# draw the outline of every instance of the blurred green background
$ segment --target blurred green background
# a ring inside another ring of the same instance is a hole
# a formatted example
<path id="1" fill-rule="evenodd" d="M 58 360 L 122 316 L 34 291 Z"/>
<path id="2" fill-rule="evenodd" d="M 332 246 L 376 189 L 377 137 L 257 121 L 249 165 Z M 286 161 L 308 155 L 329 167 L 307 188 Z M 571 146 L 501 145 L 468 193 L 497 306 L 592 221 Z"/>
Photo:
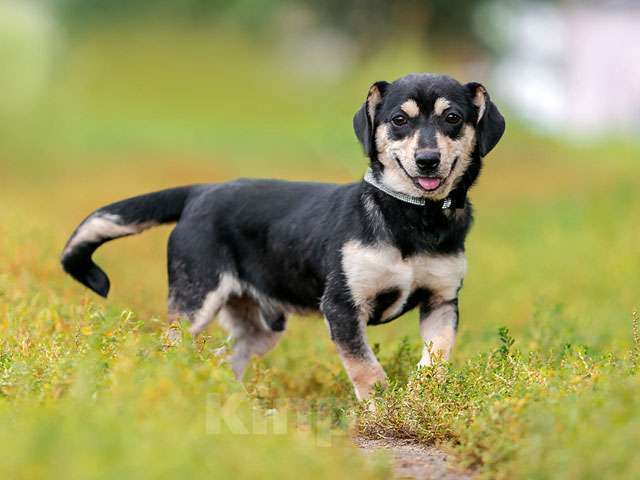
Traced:
<path id="1" fill-rule="evenodd" d="M 487 299 L 473 309 L 484 324 L 525 323 L 537 299 L 564 304 L 571 310 L 589 318 L 614 310 L 629 313 L 636 290 L 621 276 L 638 265 L 624 259 L 636 251 L 629 245 L 634 217 L 623 213 L 637 207 L 634 195 L 638 149 L 635 137 L 608 123 L 599 135 L 560 128 L 548 131 L 525 119 L 527 112 L 511 102 L 494 69 L 510 48 L 485 31 L 500 4 L 477 1 L 440 2 L 284 1 L 108 1 L 104 0 L 0 1 L 0 88 L 3 92 L 0 128 L 0 171 L 4 179 L 5 213 L 36 223 L 58 241 L 52 257 L 79 220 L 94 208 L 121 197 L 183 183 L 227 180 L 240 176 L 346 181 L 358 180 L 367 165 L 351 129 L 351 120 L 373 80 L 392 79 L 413 71 L 446 72 L 462 81 L 484 82 L 509 122 L 506 136 L 487 160 L 486 169 L 471 196 L 477 205 L 478 221 L 469 243 L 471 265 L 469 282 Z M 119 287 L 119 282 L 135 282 L 125 274 L 114 282 L 115 299 L 136 302 L 145 281 L 133 288 Z M 162 293 L 145 304 L 146 313 L 163 314 Z M 590 282 L 574 274 L 573 266 L 583 266 L 585 258 L 591 259 Z M 163 275 L 163 255 L 159 248 L 150 262 L 159 276 Z M 616 339 L 609 328 L 599 326 L 582 333 Z M 162 292 L 162 280 L 154 276 L 152 292 Z M 578 282 L 586 283 L 581 290 L 566 292 Z M 504 286 L 496 296 L 490 282 Z M 105 253 L 126 247 L 109 245 Z M 522 90 L 527 90 L 528 78 L 522 77 Z"/>
<path id="2" fill-rule="evenodd" d="M 226 438 L 227 448 L 206 459 L 203 470 L 183 459 L 206 454 L 200 443 L 204 403 L 194 400 L 209 392 L 234 388 L 228 377 L 219 378 L 213 351 L 225 338 L 216 326 L 200 347 L 184 347 L 174 355 L 158 348 L 164 324 L 166 288 L 165 247 L 168 227 L 106 245 L 95 257 L 113 279 L 112 299 L 104 303 L 62 274 L 57 259 L 66 239 L 77 223 L 95 208 L 124 197 L 179 184 L 227 180 L 242 176 L 345 182 L 360 179 L 367 163 L 351 129 L 351 120 L 374 80 L 393 79 L 410 72 L 445 72 L 462 81 L 483 82 L 507 119 L 507 135 L 487 159 L 479 184 L 469 194 L 476 207 L 476 223 L 468 241 L 469 271 L 461 297 L 461 327 L 454 367 L 493 347 L 498 326 L 508 326 L 522 349 L 533 350 L 583 344 L 599 355 L 625 354 L 631 345 L 631 313 L 638 305 L 640 254 L 638 249 L 640 149 L 634 117 L 599 115 L 588 130 L 570 116 L 576 86 L 568 82 L 551 97 L 547 73 L 573 71 L 571 48 L 525 60 L 550 67 L 535 74 L 523 69 L 515 85 L 525 99 L 539 99 L 540 115 L 517 101 L 506 65 L 520 54 L 505 28 L 543 38 L 535 28 L 521 28 L 518 18 L 550 18 L 557 23 L 573 17 L 581 2 L 394 1 L 178 0 L 0 0 L 0 411 L 0 421 L 7 429 L 0 442 L 4 450 L 17 441 L 23 454 L 8 464 L 11 477 L 37 478 L 60 469 L 82 477 L 140 476 L 141 467 L 158 455 L 164 458 L 153 477 L 179 472 L 197 475 L 219 470 L 254 479 L 252 467 L 243 464 L 243 439 Z M 284 341 L 248 375 L 251 395 L 351 398 L 350 390 L 321 319 L 294 319 Z M 342 447 L 318 452 L 304 439 L 251 439 L 258 464 L 269 465 L 271 476 L 288 477 L 311 462 L 310 477 L 369 478 L 379 470 L 366 470 Z M 406 335 L 417 352 L 420 343 L 415 314 L 369 332 L 387 362 Z M 555 455 L 561 465 L 604 432 L 593 431 L 593 437 L 568 438 Z M 97 352 L 118 331 L 118 352 L 105 361 Z M 105 441 L 92 443 L 84 423 L 72 418 L 77 408 Z M 589 2 L 588 13 L 603 19 L 612 9 L 603 2 Z M 118 327 L 121 310 L 131 308 L 140 325 Z M 299 449 L 299 463 L 272 460 L 294 445 Z M 87 378 L 103 369 L 120 378 L 95 385 Z M 635 90 L 614 91 L 636 112 Z M 154 365 L 146 364 L 137 342 L 153 351 Z M 524 460 L 520 471 L 536 472 L 539 463 Z M 547 42 L 562 44 L 556 29 L 549 29 Z M 64 453 L 75 448 L 82 462 L 72 462 Z M 160 438 L 172 437 L 178 444 L 174 452 Z M 139 458 L 133 453 L 140 442 L 148 445 Z M 620 442 L 633 444 L 634 438 L 622 435 Z M 595 66 L 603 57 L 585 57 Z"/>
<path id="3" fill-rule="evenodd" d="M 444 60 L 458 62 L 471 54 L 469 20 L 465 15 L 445 13 L 445 1 L 426 7 L 418 2 L 389 2 L 179 1 L 134 1 L 62 0 L 47 2 L 0 2 L 0 60 L 5 67 L 0 75 L 0 87 L 4 93 L 0 142 L 12 167 L 32 163 L 42 166 L 99 163 L 134 154 L 138 158 L 204 157 L 224 169 L 259 174 L 271 171 L 272 166 L 305 169 L 311 165 L 360 173 L 362 165 L 352 161 L 360 156 L 349 123 L 369 84 L 377 78 L 394 78 L 408 72 L 445 69 Z M 428 47 L 427 37 L 449 46 L 448 38 L 439 35 L 460 20 L 456 28 L 454 58 L 435 57 Z M 428 36 L 424 31 L 425 22 L 436 29 Z"/>

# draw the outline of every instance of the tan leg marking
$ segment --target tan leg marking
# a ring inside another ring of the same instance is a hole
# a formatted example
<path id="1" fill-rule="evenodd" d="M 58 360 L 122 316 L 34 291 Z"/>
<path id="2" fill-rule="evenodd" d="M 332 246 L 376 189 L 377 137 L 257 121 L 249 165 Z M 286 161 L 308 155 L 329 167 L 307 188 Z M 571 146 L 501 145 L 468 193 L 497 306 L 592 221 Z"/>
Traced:
<path id="1" fill-rule="evenodd" d="M 358 400 L 365 400 L 369 398 L 376 383 L 380 383 L 385 388 L 387 384 L 387 378 L 384 371 L 372 352 L 364 357 L 355 357 L 343 352 L 338 348 L 339 353 L 346 371 L 350 379 L 354 386 L 356 396 Z"/>
<path id="2" fill-rule="evenodd" d="M 420 319 L 420 330 L 424 345 L 422 357 L 418 365 L 419 367 L 432 365 L 434 358 L 440 357 L 445 361 L 449 360 L 456 336 L 457 313 L 454 305 L 450 304 L 445 304 L 434 309 L 425 317 Z"/>

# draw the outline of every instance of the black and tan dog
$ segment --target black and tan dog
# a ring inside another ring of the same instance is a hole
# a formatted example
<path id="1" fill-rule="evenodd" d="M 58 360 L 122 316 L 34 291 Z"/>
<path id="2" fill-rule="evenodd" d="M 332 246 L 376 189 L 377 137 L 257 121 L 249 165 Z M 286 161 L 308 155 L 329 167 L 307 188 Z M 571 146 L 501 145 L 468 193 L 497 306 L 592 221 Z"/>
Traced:
<path id="1" fill-rule="evenodd" d="M 273 348 L 284 331 L 288 312 L 321 311 L 359 399 L 368 397 L 375 382 L 385 383 L 385 375 L 366 340 L 365 327 L 390 321 L 413 308 L 420 307 L 420 330 L 425 346 L 420 365 L 429 365 L 434 354 L 448 358 L 454 342 L 458 321 L 457 297 L 466 271 L 464 241 L 473 217 L 467 193 L 481 171 L 482 159 L 500 140 L 506 123 L 482 85 L 473 82 L 463 85 L 449 77 L 414 73 L 392 83 L 378 82 L 371 87 L 366 100 L 353 119 L 354 130 L 371 162 L 363 181 L 345 185 L 243 179 L 227 183 L 174 188 L 117 202 L 97 210 L 80 224 L 67 243 L 61 259 L 66 272 L 103 297 L 109 292 L 109 279 L 92 260 L 92 253 L 102 244 L 113 239 L 138 233 L 157 224 L 177 222 L 168 244 L 169 308 L 170 318 L 182 316 L 192 321 L 191 333 L 200 333 L 217 314 L 235 341 L 230 363 L 239 379 L 252 355 L 261 355 Z"/>

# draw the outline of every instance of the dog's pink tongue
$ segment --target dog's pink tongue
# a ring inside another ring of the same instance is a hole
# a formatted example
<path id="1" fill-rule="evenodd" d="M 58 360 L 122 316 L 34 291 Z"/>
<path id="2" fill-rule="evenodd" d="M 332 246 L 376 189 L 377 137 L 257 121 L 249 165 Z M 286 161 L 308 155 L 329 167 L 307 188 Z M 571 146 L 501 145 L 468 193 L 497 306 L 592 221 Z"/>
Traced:
<path id="1" fill-rule="evenodd" d="M 436 178 L 420 177 L 417 180 L 420 186 L 426 190 L 433 190 L 439 187 L 440 183 L 441 183 L 440 179 Z"/>

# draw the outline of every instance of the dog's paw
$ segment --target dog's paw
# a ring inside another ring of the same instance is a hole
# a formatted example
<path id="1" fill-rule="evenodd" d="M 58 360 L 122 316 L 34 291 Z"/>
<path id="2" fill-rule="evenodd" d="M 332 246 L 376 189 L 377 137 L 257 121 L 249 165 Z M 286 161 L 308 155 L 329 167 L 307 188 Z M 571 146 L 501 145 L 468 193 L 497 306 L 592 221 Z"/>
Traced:
<path id="1" fill-rule="evenodd" d="M 170 348 L 178 346 L 182 341 L 182 333 L 179 326 L 176 324 L 172 324 L 165 330 L 162 336 L 163 342 L 163 346 L 166 348 Z"/>

